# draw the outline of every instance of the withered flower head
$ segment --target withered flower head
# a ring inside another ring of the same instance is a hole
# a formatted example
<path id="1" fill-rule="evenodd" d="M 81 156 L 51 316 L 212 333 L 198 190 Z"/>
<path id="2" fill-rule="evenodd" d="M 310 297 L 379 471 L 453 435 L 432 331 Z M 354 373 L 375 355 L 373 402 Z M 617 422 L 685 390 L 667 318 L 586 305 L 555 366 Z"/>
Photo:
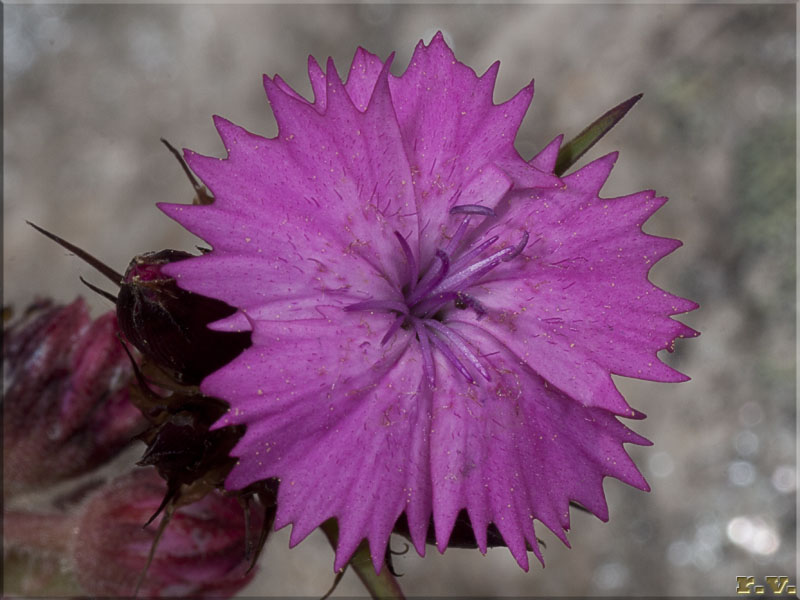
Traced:
<path id="1" fill-rule="evenodd" d="M 135 593 L 141 574 L 147 569 L 138 591 L 139 597 L 198 597 L 219 598 L 232 596 L 249 582 L 255 571 L 248 572 L 247 533 L 244 510 L 237 500 L 215 492 L 192 504 L 175 511 L 154 546 L 161 524 L 168 512 L 144 529 L 144 524 L 158 506 L 164 494 L 165 484 L 152 469 L 143 469 L 121 477 L 101 489 L 89 500 L 79 521 L 75 543 L 74 558 L 78 581 L 90 595 L 129 597 Z M 260 528 L 260 515 L 254 510 L 250 516 L 250 527 Z M 152 561 L 147 566 L 152 548 Z"/>
<path id="2" fill-rule="evenodd" d="M 173 250 L 163 250 L 136 256 L 131 262 L 124 276 L 117 298 L 117 314 L 121 328 L 128 340 L 149 359 L 166 369 L 181 382 L 187 384 L 199 384 L 203 378 L 233 360 L 242 350 L 250 345 L 250 332 L 224 333 L 208 329 L 208 324 L 232 315 L 237 311 L 220 300 L 211 299 L 179 288 L 173 278 L 163 273 L 162 266 L 192 257 L 189 253 Z"/>

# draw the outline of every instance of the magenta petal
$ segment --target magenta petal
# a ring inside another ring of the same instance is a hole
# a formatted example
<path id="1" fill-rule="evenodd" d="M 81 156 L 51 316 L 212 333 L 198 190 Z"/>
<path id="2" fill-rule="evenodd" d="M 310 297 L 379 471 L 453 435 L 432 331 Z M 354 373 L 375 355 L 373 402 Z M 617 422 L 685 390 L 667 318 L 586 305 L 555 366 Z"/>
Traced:
<path id="1" fill-rule="evenodd" d="M 315 59 L 311 56 L 308 57 L 308 69 L 309 79 L 311 83 L 314 94 L 314 104 L 317 111 L 321 113 L 325 111 L 327 100 L 326 85 L 325 74 L 319 66 Z"/>
<path id="2" fill-rule="evenodd" d="M 556 164 L 559 151 L 565 135 L 560 134 L 535 156 L 530 160 L 529 164 L 544 172 L 553 172 Z"/>
<path id="3" fill-rule="evenodd" d="M 244 487 L 255 479 L 281 477 L 276 525 L 280 527 L 293 522 L 292 543 L 296 544 L 328 518 L 337 517 L 341 534 L 336 569 L 342 568 L 364 536 L 369 540 L 377 569 L 381 564 L 388 537 L 398 517 L 405 510 L 418 548 L 422 550 L 430 514 L 427 423 L 430 399 L 426 387 L 420 387 L 421 367 L 417 353 L 406 351 L 410 334 L 404 333 L 385 346 L 380 346 L 362 317 L 352 314 L 341 319 L 335 311 L 323 310 L 327 318 L 282 322 L 255 321 L 252 347 L 226 368 L 206 379 L 201 389 L 208 395 L 238 397 L 237 405 L 217 425 L 247 424 L 247 433 L 232 453 L 240 458 L 226 482 L 230 488 Z"/>
<path id="4" fill-rule="evenodd" d="M 504 156 L 513 149 L 513 139 L 532 99 L 533 87 L 528 86 L 506 103 L 497 106 L 493 102 L 494 69 L 480 80 L 472 69 L 457 61 L 439 33 L 428 46 L 419 44 L 405 73 L 399 78 L 390 80 L 392 96 L 406 150 L 412 169 L 421 234 L 421 262 L 431 261 L 441 238 L 441 227 L 449 221 L 448 207 L 462 190 L 457 183 L 470 178 L 495 157 Z"/>
<path id="5" fill-rule="evenodd" d="M 602 409 L 586 407 L 552 387 L 530 370 L 519 368 L 520 359 L 499 341 L 471 323 L 449 322 L 451 326 L 474 344 L 476 353 L 484 356 L 492 371 L 492 381 L 471 385 L 452 371 L 452 366 L 446 361 L 438 361 L 437 372 L 450 371 L 450 376 L 438 378 L 437 400 L 433 405 L 431 445 L 439 450 L 432 456 L 433 506 L 438 546 L 444 550 L 456 515 L 465 506 L 476 523 L 494 522 L 522 567 L 527 568 L 526 541 L 541 560 L 532 520 L 539 520 L 563 540 L 568 523 L 569 502 L 575 500 L 605 520 L 608 516 L 602 488 L 602 478 L 612 476 L 641 489 L 649 488 L 623 448 L 622 443 L 649 444 L 617 421 L 612 414 Z"/>
<path id="6" fill-rule="evenodd" d="M 326 115 L 321 116 L 306 103 L 286 94 L 277 85 L 267 84 L 282 134 L 275 141 L 258 137 L 219 118 L 216 123 L 230 156 L 226 161 L 189 154 L 186 160 L 216 196 L 213 207 L 163 207 L 170 215 L 208 239 L 220 252 L 250 255 L 254 260 L 284 261 L 285 270 L 298 267 L 304 273 L 321 268 L 317 257 L 326 254 L 343 265 L 339 271 L 326 261 L 325 268 L 334 278 L 345 278 L 340 285 L 347 285 L 354 270 L 357 277 L 369 265 L 377 273 L 396 279 L 404 267 L 396 258 L 396 242 L 392 234 L 396 230 L 413 232 L 416 221 L 408 166 L 394 117 L 384 72 L 383 84 L 378 84 L 369 110 L 360 114 L 343 91 L 336 96 L 337 87 L 329 76 L 329 95 Z M 255 199 L 270 210 L 253 213 L 245 205 Z M 333 118 L 340 125 L 331 128 L 327 119 Z M 354 261 L 364 263 L 360 266 L 350 266 Z M 333 154 L 320 153 L 324 148 Z"/>
<path id="7" fill-rule="evenodd" d="M 313 103 L 311 103 L 298 93 L 285 82 L 278 74 L 273 79 L 275 85 L 277 85 L 284 93 L 298 101 L 313 105 Z M 265 74 L 265 80 L 267 77 Z"/>
<path id="8" fill-rule="evenodd" d="M 514 225 L 505 237 L 510 245 L 519 228 L 531 231 L 532 240 L 525 252 L 529 259 L 522 269 L 499 271 L 489 290 L 473 293 L 490 311 L 482 326 L 504 341 L 546 380 L 583 402 L 629 416 L 630 410 L 614 387 L 610 373 L 660 381 L 686 381 L 686 377 L 661 362 L 656 355 L 662 349 L 672 350 L 675 338 L 696 336 L 697 332 L 668 316 L 696 309 L 696 304 L 664 292 L 648 281 L 648 272 L 655 262 L 679 246 L 679 242 L 642 233 L 642 223 L 666 201 L 647 191 L 616 199 L 602 199 L 581 190 L 574 192 L 568 190 L 519 192 L 497 230 Z M 582 185 L 596 191 L 606 178 L 611 157 L 606 157 L 575 173 L 586 173 Z"/>
<path id="9" fill-rule="evenodd" d="M 618 156 L 618 152 L 613 152 L 590 163 L 562 179 L 568 190 L 569 188 L 589 194 L 597 195 L 609 176 Z"/>
<path id="10" fill-rule="evenodd" d="M 353 103 L 359 110 L 363 111 L 367 108 L 378 78 L 384 67 L 384 61 L 375 55 L 359 47 L 354 56 L 348 76 L 345 88 Z"/>
<path id="11" fill-rule="evenodd" d="M 511 179 L 500 169 L 490 164 L 470 179 L 459 195 L 455 203 L 460 205 L 467 204 L 485 206 L 489 208 L 494 208 L 505 195 L 512 185 Z"/>

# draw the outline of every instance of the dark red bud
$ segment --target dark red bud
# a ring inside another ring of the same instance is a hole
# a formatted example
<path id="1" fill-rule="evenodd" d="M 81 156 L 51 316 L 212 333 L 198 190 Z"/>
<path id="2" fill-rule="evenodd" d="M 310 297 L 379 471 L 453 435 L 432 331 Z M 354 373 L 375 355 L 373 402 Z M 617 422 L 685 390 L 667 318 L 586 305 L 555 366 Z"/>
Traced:
<path id="1" fill-rule="evenodd" d="M 206 597 L 223 598 L 232 596 L 248 583 L 255 572 L 246 573 L 250 565 L 247 555 L 247 532 L 243 507 L 237 500 L 215 491 L 196 502 L 182 507 L 174 512 L 159 539 L 139 590 L 139 597 Z M 89 500 L 78 523 L 74 555 L 76 574 L 81 585 L 91 596 L 131 597 L 144 570 L 164 515 L 143 529 L 144 524 L 157 509 L 166 491 L 166 485 L 152 469 L 143 469 L 121 477 L 101 489 Z M 249 526 L 256 531 L 261 527 L 262 518 L 258 510 L 251 510 Z"/>
<path id="2" fill-rule="evenodd" d="M 136 256 L 126 271 L 117 300 L 117 314 L 121 329 L 132 344 L 154 363 L 167 370 L 182 384 L 197 385 L 208 375 L 230 362 L 250 345 L 250 332 L 231 333 L 214 331 L 208 328 L 208 324 L 232 315 L 237 310 L 221 301 L 189 292 L 178 287 L 175 280 L 162 272 L 162 267 L 166 264 L 190 258 L 191 254 L 171 249 Z"/>
<path id="3" fill-rule="evenodd" d="M 115 314 L 107 313 L 92 322 L 83 299 L 79 299 L 67 306 L 54 305 L 51 301 L 41 301 L 29 307 L 21 319 L 10 324 L 4 331 L 3 350 L 4 369 L 3 440 L 4 490 L 11 493 L 48 485 L 89 471 L 112 457 L 144 428 L 144 420 L 140 413 L 129 401 L 129 387 L 133 377 L 132 365 L 119 340 Z"/>

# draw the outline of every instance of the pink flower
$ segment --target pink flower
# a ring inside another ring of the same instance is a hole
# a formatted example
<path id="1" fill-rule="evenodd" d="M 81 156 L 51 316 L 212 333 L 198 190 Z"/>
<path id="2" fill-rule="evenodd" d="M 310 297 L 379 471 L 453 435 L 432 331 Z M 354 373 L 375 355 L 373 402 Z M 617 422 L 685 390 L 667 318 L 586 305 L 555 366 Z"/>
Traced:
<path id="1" fill-rule="evenodd" d="M 241 312 L 214 325 L 221 330 L 252 330 L 253 346 L 202 382 L 202 392 L 228 401 L 232 408 L 217 425 L 246 424 L 247 432 L 231 454 L 239 458 L 225 485 L 236 490 L 263 478 L 280 477 L 276 527 L 293 524 L 291 543 L 296 544 L 327 519 L 337 517 L 340 531 L 335 568 L 344 566 L 361 540 L 367 538 L 377 570 L 396 521 L 404 512 L 416 550 L 424 555 L 425 535 L 432 515 L 438 548 L 443 552 L 460 509 L 466 508 L 481 552 L 487 549 L 487 524 L 494 523 L 521 567 L 528 569 L 527 546 L 541 559 L 532 521 L 539 520 L 566 543 L 570 501 L 578 502 L 603 520 L 609 518 L 601 481 L 610 475 L 645 491 L 649 487 L 624 450 L 623 443 L 649 444 L 615 417 L 642 418 L 617 391 L 610 373 L 659 381 L 688 379 L 657 359 L 657 352 L 697 333 L 669 316 L 696 308 L 696 304 L 664 292 L 647 281 L 650 267 L 681 244 L 642 233 L 641 224 L 667 200 L 647 191 L 608 200 L 597 196 L 617 157 L 610 154 L 561 179 L 553 173 L 560 136 L 528 163 L 518 156 L 512 143 L 533 95 L 532 83 L 501 106 L 491 102 L 498 63 L 480 77 L 457 61 L 439 33 L 427 47 L 420 44 L 401 78 L 389 74 L 389 63 L 359 48 L 344 86 L 331 60 L 324 73 L 312 58 L 308 67 L 315 100 L 309 103 L 277 76 L 263 80 L 280 129 L 276 139 L 264 139 L 217 117 L 215 122 L 230 156 L 222 160 L 188 153 L 185 158 L 217 198 L 210 206 L 163 205 L 162 210 L 213 246 L 213 252 L 165 268 L 183 288 L 226 301 Z"/>

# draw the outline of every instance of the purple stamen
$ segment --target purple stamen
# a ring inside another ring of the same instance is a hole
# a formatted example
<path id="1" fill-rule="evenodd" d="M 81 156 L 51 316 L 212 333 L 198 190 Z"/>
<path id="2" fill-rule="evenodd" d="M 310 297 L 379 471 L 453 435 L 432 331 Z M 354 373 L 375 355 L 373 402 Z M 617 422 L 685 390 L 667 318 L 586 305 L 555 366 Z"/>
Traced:
<path id="1" fill-rule="evenodd" d="M 466 231 L 468 225 L 470 221 L 470 217 L 468 216 L 463 219 L 455 233 L 444 250 L 446 254 L 451 255 L 455 252 Z"/>
<path id="2" fill-rule="evenodd" d="M 421 281 L 416 291 L 409 296 L 406 301 L 407 305 L 413 307 L 420 299 L 424 298 L 445 279 L 449 271 L 450 265 L 450 261 L 448 255 L 441 250 L 436 250 L 436 256 L 441 262 L 439 271 L 428 271 Z"/>
<path id="3" fill-rule="evenodd" d="M 435 367 L 432 355 L 429 336 L 425 328 L 420 320 L 414 318 L 413 323 L 419 340 L 423 364 L 423 372 L 428 379 L 431 389 L 435 384 Z"/>
<path id="4" fill-rule="evenodd" d="M 368 300 L 365 301 L 349 305 L 344 308 L 345 312 L 362 311 L 395 311 L 405 315 L 409 314 L 408 306 L 405 302 L 388 300 Z"/>
<path id="5" fill-rule="evenodd" d="M 419 275 L 418 270 L 418 266 L 412 251 L 405 238 L 396 230 L 394 233 L 398 240 L 405 255 L 407 266 L 408 267 L 409 285 L 408 290 L 411 294 L 416 286 Z"/>
<path id="6" fill-rule="evenodd" d="M 423 322 L 433 330 L 430 339 L 431 342 L 453 365 L 466 379 L 469 383 L 473 384 L 477 383 L 463 364 L 444 341 L 440 338 L 436 329 L 431 325 L 437 321 L 431 320 L 427 320 Z"/>
<path id="7" fill-rule="evenodd" d="M 403 300 L 365 300 L 345 307 L 344 311 L 381 311 L 397 313 L 381 341 L 382 346 L 388 343 L 404 325 L 413 325 L 420 345 L 423 373 L 432 389 L 435 385 L 435 363 L 433 352 L 434 347 L 472 384 L 477 384 L 466 364 L 470 364 L 486 381 L 492 381 L 487 368 L 461 335 L 434 318 L 437 312 L 451 301 L 459 309 L 473 308 L 478 321 L 488 313 L 481 302 L 465 291 L 478 282 L 495 267 L 520 255 L 529 243 L 529 232 L 523 232 L 522 238 L 514 247 L 505 247 L 480 260 L 479 256 L 497 242 L 499 236 L 493 236 L 480 243 L 475 243 L 451 263 L 451 259 L 466 235 L 472 215 L 494 216 L 494 211 L 487 207 L 469 204 L 452 206 L 450 214 L 466 214 L 444 250 L 437 249 L 435 255 L 439 260 L 438 266 L 431 265 L 420 278 L 419 265 L 408 242 L 398 231 L 394 232 L 406 260 L 408 272 L 408 284 L 403 286 Z"/>
<path id="8" fill-rule="evenodd" d="M 500 263 L 503 257 L 512 252 L 513 248 L 504 248 L 494 254 L 463 269 L 456 272 L 443 280 L 438 287 L 431 289 L 430 293 L 434 294 L 468 288 Z"/>
<path id="9" fill-rule="evenodd" d="M 501 260 L 505 261 L 503 262 L 508 262 L 517 256 L 523 251 L 527 244 L 529 239 L 529 232 L 525 231 L 521 240 L 514 248 L 512 252 Z"/>
<path id="10" fill-rule="evenodd" d="M 459 292 L 447 292 L 445 293 L 437 294 L 433 296 L 429 296 L 418 303 L 414 308 L 415 315 L 423 315 L 423 318 L 428 318 L 450 301 L 457 300 Z"/>
<path id="11" fill-rule="evenodd" d="M 456 271 L 460 270 L 463 265 L 467 264 L 496 242 L 499 238 L 499 236 L 493 236 L 476 247 L 468 251 L 457 260 L 453 266 L 453 270 Z"/>
<path id="12" fill-rule="evenodd" d="M 450 328 L 435 320 L 429 320 L 425 323 L 437 332 L 447 342 L 454 346 L 475 368 L 487 381 L 491 381 L 490 375 L 478 358 L 472 351 L 458 334 Z"/>
<path id="13" fill-rule="evenodd" d="M 444 280 L 438 287 L 430 291 L 434 294 L 468 288 L 502 262 L 507 262 L 521 253 L 526 246 L 530 236 L 526 230 L 521 241 L 514 247 L 507 247 L 500 250 L 488 257 L 460 270 L 460 265 L 464 263 L 466 256 L 458 260 L 452 269 L 453 273 Z M 477 250 L 492 244 L 498 238 L 494 236 L 469 253 L 472 254 Z"/>
<path id="14" fill-rule="evenodd" d="M 398 315 L 384 336 L 381 341 L 381 346 L 385 345 L 395 334 L 405 321 L 407 316 L 402 314 Z"/>
<path id="15" fill-rule="evenodd" d="M 450 214 L 474 214 L 486 216 L 495 216 L 495 212 L 492 208 L 475 204 L 467 204 L 465 205 L 461 205 L 453 206 L 450 210 Z"/>

